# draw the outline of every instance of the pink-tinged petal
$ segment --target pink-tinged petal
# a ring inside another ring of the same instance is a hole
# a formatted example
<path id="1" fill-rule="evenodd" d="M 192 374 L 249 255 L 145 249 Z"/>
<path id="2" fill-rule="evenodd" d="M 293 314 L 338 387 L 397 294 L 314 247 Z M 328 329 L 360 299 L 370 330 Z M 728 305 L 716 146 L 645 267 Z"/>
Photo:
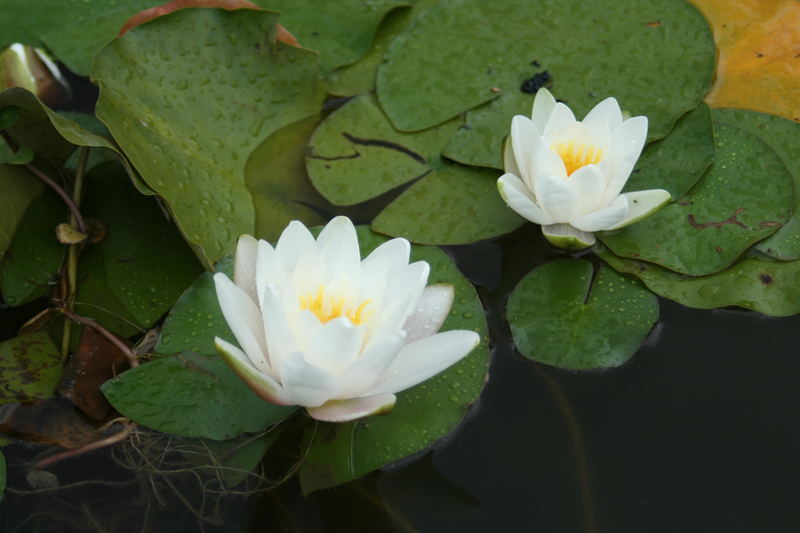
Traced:
<path id="1" fill-rule="evenodd" d="M 628 204 L 628 213 L 621 221 L 606 229 L 612 230 L 619 229 L 636 222 L 650 215 L 659 209 L 670 200 L 671 196 L 668 191 L 661 189 L 653 189 L 651 190 L 637 191 L 623 194 L 619 197 L 626 197 Z"/>
<path id="2" fill-rule="evenodd" d="M 540 135 L 529 118 L 517 114 L 512 120 L 510 139 L 511 139 L 512 149 L 517 167 L 521 173 L 520 177 L 526 180 L 531 168 L 531 164 L 534 140 L 538 138 Z"/>
<path id="3" fill-rule="evenodd" d="M 261 372 L 252 364 L 247 356 L 242 350 L 220 338 L 215 337 L 215 346 L 218 352 L 232 369 L 244 382 L 254 392 L 263 399 L 269 402 L 280 405 L 293 405 L 292 400 L 283 388 L 273 379 L 268 375 Z"/>
<path id="4" fill-rule="evenodd" d="M 578 250 L 587 248 L 595 244 L 596 240 L 595 236 L 591 233 L 584 232 L 566 223 L 557 224 L 542 226 L 542 232 L 546 239 L 552 244 L 557 247 L 569 250 Z"/>
<path id="5" fill-rule="evenodd" d="M 230 328 L 240 345 L 251 361 L 260 371 L 267 373 L 271 371 L 266 354 L 267 348 L 265 340 L 260 311 L 254 302 L 242 289 L 237 286 L 223 273 L 217 273 L 213 277 L 220 308 Z"/>
<path id="6" fill-rule="evenodd" d="M 597 104 L 586 116 L 581 122 L 594 132 L 599 132 L 604 131 L 609 128 L 613 130 L 620 126 L 623 122 L 622 113 L 617 101 L 614 97 L 609 97 Z"/>
<path id="7" fill-rule="evenodd" d="M 581 212 L 582 204 L 575 187 L 570 184 L 568 179 L 550 175 L 546 175 L 538 177 L 535 190 L 537 202 L 543 211 L 553 222 L 560 223 L 567 223 L 574 219 Z"/>
<path id="8" fill-rule="evenodd" d="M 426 380 L 444 370 L 470 353 L 481 342 L 478 334 L 472 331 L 462 330 L 453 330 L 426 337 L 405 345 L 374 388 L 369 392 L 373 394 L 394 393 L 402 391 Z"/>
<path id="9" fill-rule="evenodd" d="M 453 303 L 455 290 L 452 285 L 442 283 L 429 286 L 424 289 L 415 309 L 406 321 L 403 327 L 408 336 L 405 342 L 410 343 L 422 338 L 435 334 L 448 316 Z"/>
<path id="10" fill-rule="evenodd" d="M 291 398 L 293 403 L 307 407 L 316 407 L 320 406 L 337 395 L 339 390 L 339 381 L 334 375 L 327 371 L 309 364 L 300 352 L 294 352 L 282 361 L 282 377 L 281 382 L 283 387 Z"/>
<path id="11" fill-rule="evenodd" d="M 369 416 L 385 414 L 391 411 L 395 405 L 396 399 L 395 395 L 391 394 L 383 394 L 357 398 L 343 400 L 331 400 L 318 407 L 311 407 L 307 408 L 308 415 L 317 420 L 336 423 L 352 421 Z"/>
<path id="12" fill-rule="evenodd" d="M 544 131 L 547 123 L 556 105 L 556 101 L 552 94 L 546 88 L 542 88 L 537 91 L 532 108 L 531 119 L 540 136 Z M 510 172 L 507 168 L 506 172 Z"/>
<path id="13" fill-rule="evenodd" d="M 610 206 L 582 215 L 573 220 L 571 224 L 576 228 L 587 233 L 609 229 L 624 220 L 628 213 L 628 202 L 627 198 L 623 196 L 619 196 Z"/>
<path id="14" fill-rule="evenodd" d="M 607 162 L 603 161 L 597 164 L 592 164 L 584 166 L 578 169 L 571 175 L 569 179 L 576 191 L 583 209 L 579 214 L 582 215 L 606 207 L 607 204 L 602 203 L 607 184 Z"/>
<path id="15" fill-rule="evenodd" d="M 275 248 L 277 254 L 283 262 L 287 272 L 293 272 L 298 260 L 305 255 L 316 252 L 316 243 L 313 237 L 307 228 L 300 221 L 291 221 L 282 233 Z"/>
<path id="16" fill-rule="evenodd" d="M 552 142 L 558 142 L 565 132 L 572 128 L 577 121 L 572 111 L 563 103 L 557 102 L 553 107 L 552 111 L 543 130 L 541 130 L 541 136 Z"/>
<path id="17" fill-rule="evenodd" d="M 536 204 L 532 194 L 521 180 L 512 174 L 505 174 L 498 179 L 497 185 L 499 193 L 508 206 L 518 214 L 524 218 L 537 224 L 547 224 L 552 223 L 552 219 Z"/>
<path id="18" fill-rule="evenodd" d="M 617 197 L 627 181 L 640 155 L 646 140 L 648 125 L 647 118 L 643 116 L 638 116 L 625 121 L 617 128 L 612 131 L 611 138 L 611 151 L 608 157 L 609 165 L 609 181 L 604 200 L 607 204 Z"/>
<path id="19" fill-rule="evenodd" d="M 337 398 L 348 398 L 360 396 L 369 392 L 391 364 L 399 353 L 407 338 L 406 333 L 402 331 L 394 331 L 378 339 L 347 368 L 339 375 L 341 387 Z"/>
<path id="20" fill-rule="evenodd" d="M 258 303 L 256 287 L 256 259 L 258 242 L 254 237 L 244 234 L 239 238 L 235 255 L 234 264 L 234 283 L 250 296 L 253 301 Z"/>
<path id="21" fill-rule="evenodd" d="M 503 153 L 504 167 L 505 172 L 518 176 L 521 176 L 522 174 L 518 166 L 514 154 L 510 135 L 504 140 L 504 149 Z"/>
<path id="22" fill-rule="evenodd" d="M 346 318 L 335 318 L 317 328 L 315 336 L 310 339 L 303 353 L 306 361 L 310 364 L 328 371 L 335 375 L 339 375 L 356 360 L 361 349 L 364 327 L 355 326 Z"/>
<path id="23" fill-rule="evenodd" d="M 317 240 L 318 260 L 326 266 L 326 274 L 327 280 L 334 279 L 344 274 L 354 275 L 358 271 L 361 261 L 358 239 L 355 228 L 349 218 L 342 216 L 338 216 L 331 220 L 322 230 Z"/>

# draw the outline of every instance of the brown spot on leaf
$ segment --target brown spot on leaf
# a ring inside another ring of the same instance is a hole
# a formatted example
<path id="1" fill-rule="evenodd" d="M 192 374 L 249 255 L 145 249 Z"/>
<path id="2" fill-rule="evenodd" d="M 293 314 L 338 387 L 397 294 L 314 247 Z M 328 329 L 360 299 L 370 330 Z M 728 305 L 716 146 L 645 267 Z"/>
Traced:
<path id="1" fill-rule="evenodd" d="M 719 229 L 728 224 L 733 224 L 744 228 L 749 229 L 746 225 L 737 219 L 738 215 L 745 211 L 745 208 L 737 208 L 733 215 L 724 220 L 716 222 L 712 221 L 701 223 L 698 222 L 693 214 L 687 215 L 687 220 L 691 226 L 697 229 L 704 229 L 708 227 L 715 227 Z"/>
<path id="2" fill-rule="evenodd" d="M 759 277 L 759 278 L 762 283 L 767 285 L 772 283 L 774 281 L 773 280 L 772 276 L 766 273 L 761 273 Z"/>

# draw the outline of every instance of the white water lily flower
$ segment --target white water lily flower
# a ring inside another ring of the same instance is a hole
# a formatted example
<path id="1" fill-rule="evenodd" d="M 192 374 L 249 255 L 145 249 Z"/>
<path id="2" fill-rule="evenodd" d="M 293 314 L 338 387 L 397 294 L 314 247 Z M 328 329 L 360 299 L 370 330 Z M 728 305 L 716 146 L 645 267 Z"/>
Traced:
<path id="1" fill-rule="evenodd" d="M 356 231 L 348 217 L 337 217 L 324 227 L 316 240 L 302 223 L 293 220 L 283 232 L 274 248 L 268 242 L 245 235 L 238 240 L 233 281 L 220 272 L 213 276 L 220 307 L 241 348 L 216 337 L 216 348 L 238 375 L 262 398 L 275 404 L 304 406 L 312 417 L 326 421 L 341 422 L 390 411 L 396 402 L 395 394 L 428 379 L 466 356 L 480 341 L 474 331 L 456 330 L 436 333 L 450 311 L 454 295 L 453 286 L 442 284 L 426 287 L 430 266 L 424 261 L 409 264 L 410 243 L 400 237 L 381 244 L 362 262 Z"/>
<path id="2" fill-rule="evenodd" d="M 646 141 L 647 117 L 639 116 L 624 120 L 616 98 L 607 98 L 595 106 L 582 121 L 577 121 L 571 110 L 564 103 L 558 103 L 547 89 L 540 89 L 535 97 L 531 119 L 521 116 L 514 116 L 504 155 L 505 174 L 498 179 L 498 190 L 509 207 L 528 220 L 541 225 L 545 237 L 552 243 L 563 248 L 578 249 L 593 245 L 596 241 L 593 232 L 618 229 L 633 223 L 649 215 L 670 199 L 670 194 L 661 188 L 620 194 L 632 171 Z"/>

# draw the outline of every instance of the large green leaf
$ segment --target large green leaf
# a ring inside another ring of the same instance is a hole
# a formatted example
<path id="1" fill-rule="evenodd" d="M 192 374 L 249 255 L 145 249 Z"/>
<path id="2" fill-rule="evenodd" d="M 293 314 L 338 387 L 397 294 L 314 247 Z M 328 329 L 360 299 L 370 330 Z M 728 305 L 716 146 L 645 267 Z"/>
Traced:
<path id="1" fill-rule="evenodd" d="M 688 192 L 714 160 L 715 150 L 712 121 L 708 107 L 703 104 L 680 119 L 673 130 L 666 138 L 654 142 L 647 146 L 624 188 L 624 192 L 654 189 L 664 189 L 670 192 L 673 199 L 680 198 Z"/>
<path id="2" fill-rule="evenodd" d="M 321 118 L 315 115 L 277 131 L 254 149 L 245 167 L 246 184 L 252 194 L 255 211 L 255 237 L 276 241 L 285 227 L 293 220 L 300 220 L 307 226 L 322 224 L 326 220 L 313 208 L 328 205 L 310 183 L 305 167 L 306 148 L 310 137 Z"/>
<path id="3" fill-rule="evenodd" d="M 280 21 L 298 40 L 303 47 L 319 51 L 322 71 L 327 73 L 337 67 L 353 63 L 367 53 L 378 25 L 387 13 L 397 7 L 410 5 L 411 1 L 397 0 L 341 0 L 331 1 L 305 0 L 256 0 L 262 7 L 280 12 Z"/>
<path id="4" fill-rule="evenodd" d="M 602 241 L 617 255 L 653 262 L 677 272 L 696 276 L 710 274 L 727 268 L 750 246 L 773 233 L 789 220 L 795 203 L 792 176 L 776 152 L 757 137 L 737 127 L 716 121 L 715 128 L 718 155 L 710 169 L 689 193 L 650 217 L 622 230 L 601 236 Z"/>
<path id="5" fill-rule="evenodd" d="M 446 155 L 464 163 L 501 168 L 501 141 L 506 135 L 513 114 L 529 115 L 533 96 L 521 91 L 523 82 L 544 69 L 549 73 L 554 94 L 581 116 L 605 96 L 615 96 L 632 115 L 647 115 L 650 121 L 650 139 L 664 137 L 679 117 L 699 104 L 713 76 L 715 49 L 711 33 L 703 17 L 687 2 L 672 0 L 624 0 L 611 3 L 601 0 L 512 0 L 489 2 L 482 0 L 443 0 L 420 15 L 411 27 L 391 43 L 378 74 L 378 98 L 395 126 L 402 131 L 417 130 L 436 125 L 476 106 L 492 101 L 490 105 L 469 114 L 468 128 L 458 133 Z"/>
<path id="6" fill-rule="evenodd" d="M 18 226 L 22 220 L 27 208 L 41 193 L 43 188 L 41 182 L 28 172 L 18 166 L 6 165 L 0 165 L 0 188 L 3 192 L 0 196 L 0 258 L 7 251 Z"/>
<path id="7" fill-rule="evenodd" d="M 601 247 L 597 253 L 612 267 L 618 271 L 635 275 L 651 290 L 659 295 L 689 307 L 707 309 L 736 306 L 760 312 L 772 316 L 787 316 L 800 313 L 800 261 L 779 261 L 755 255 L 747 258 L 720 273 L 699 277 L 688 277 L 649 263 L 618 257 Z"/>
<path id="8" fill-rule="evenodd" d="M 208 357 L 187 353 L 161 358 L 127 371 L 116 378 L 105 383 L 102 387 L 103 392 L 110 402 L 120 413 L 143 425 L 162 432 L 191 437 L 200 437 L 218 440 L 231 439 L 243 433 L 263 430 L 291 413 L 296 407 L 276 406 L 260 399 L 233 373 L 223 359 L 217 356 Z"/>
<path id="9" fill-rule="evenodd" d="M 784 162 L 794 179 L 796 192 L 800 190 L 800 123 L 776 116 L 751 111 L 732 109 L 715 109 L 713 113 L 716 121 L 737 126 L 755 135 L 774 149 Z M 756 248 L 760 251 L 781 260 L 793 260 L 800 259 L 800 195 L 796 195 L 797 203 L 794 208 L 794 217 L 774 234 L 757 244 Z"/>
<path id="10" fill-rule="evenodd" d="M 217 354 L 214 344 L 215 336 L 235 343 L 235 339 L 220 309 L 211 273 L 206 272 L 201 275 L 183 294 L 172 309 L 164 322 L 155 351 L 161 354 L 173 354 L 186 351 L 207 355 Z"/>
<path id="11" fill-rule="evenodd" d="M 52 191 L 48 190 L 33 202 L 26 211 L 12 240 L 0 269 L 0 290 L 6 303 L 13 306 L 21 305 L 37 297 L 46 295 L 49 284 L 56 281 L 56 275 L 64 257 L 64 247 L 56 238 L 55 227 L 66 220 L 68 211 L 62 199 Z M 27 179 L 37 180 L 30 174 Z"/>
<path id="12" fill-rule="evenodd" d="M 468 407 L 477 399 L 483 386 L 488 364 L 488 333 L 484 312 L 475 290 L 458 271 L 448 256 L 435 247 L 413 247 L 412 260 L 427 260 L 431 267 L 429 283 L 449 283 L 454 285 L 456 293 L 452 311 L 442 327 L 442 331 L 454 329 L 471 329 L 481 334 L 481 344 L 463 360 L 440 374 L 399 394 L 396 406 L 389 414 L 349 423 L 339 424 L 319 423 L 308 453 L 300 471 L 300 481 L 303 492 L 307 493 L 347 482 L 375 469 L 425 448 L 452 430 L 464 416 Z M 363 256 L 386 239 L 371 232 L 365 227 L 358 227 Z"/>
<path id="13" fill-rule="evenodd" d="M 62 361 L 60 353 L 46 332 L 41 331 L 32 334 L 16 337 L 0 343 L 0 404 L 12 402 L 27 402 L 52 397 L 62 369 Z"/>
<path id="14" fill-rule="evenodd" d="M 100 219 L 108 228 L 108 235 L 101 243 L 89 246 L 82 256 L 79 265 L 78 309 L 82 314 L 96 319 L 117 333 L 129 335 L 138 328 L 146 328 L 156 322 L 175 302 L 202 270 L 191 251 L 185 244 L 179 232 L 166 218 L 154 199 L 140 194 L 130 185 L 121 167 L 112 162 L 94 167 L 90 173 L 82 210 L 88 216 Z"/>
<path id="15" fill-rule="evenodd" d="M 580 370 L 619 366 L 630 360 L 659 317 L 658 299 L 645 289 L 636 279 L 623 276 L 606 267 L 600 267 L 596 274 L 590 261 L 575 259 L 564 259 L 547 263 L 535 269 L 521 280 L 509 298 L 507 309 L 507 317 L 516 346 L 524 356 L 535 361 L 572 370 Z"/>
<path id="16" fill-rule="evenodd" d="M 498 173 L 450 163 L 440 157 L 441 148 L 460 124 L 461 120 L 454 120 L 432 129 L 412 134 L 399 132 L 394 129 L 371 96 L 365 95 L 353 99 L 323 121 L 312 137 L 306 164 L 311 181 L 326 198 L 336 205 L 350 205 L 370 199 L 416 179 L 420 179 L 392 202 L 374 221 L 374 230 L 391 235 L 401 235 L 415 242 L 427 244 L 460 244 L 488 238 L 511 231 L 522 223 L 522 219 L 506 207 L 496 190 L 495 183 Z"/>
<path id="17" fill-rule="evenodd" d="M 92 75 L 101 90 L 96 112 L 146 181 L 165 200 L 184 234 L 206 265 L 232 251 L 239 234 L 255 232 L 255 212 L 252 195 L 246 185 L 245 164 L 252 151 L 268 136 L 284 127 L 319 112 L 325 92 L 319 77 L 315 53 L 276 42 L 275 13 L 245 10 L 187 9 L 163 16 L 135 28 L 107 45 L 97 56 Z"/>
<path id="18" fill-rule="evenodd" d="M 37 0 L 33 2 L 22 0 L 4 0 L 0 13 L 0 46 L 16 42 L 35 45 L 45 44 L 55 56 L 73 71 L 82 75 L 88 75 L 93 57 L 107 41 L 115 37 L 123 23 L 132 15 L 145 8 L 165 3 L 160 0 L 65 0 Z"/>

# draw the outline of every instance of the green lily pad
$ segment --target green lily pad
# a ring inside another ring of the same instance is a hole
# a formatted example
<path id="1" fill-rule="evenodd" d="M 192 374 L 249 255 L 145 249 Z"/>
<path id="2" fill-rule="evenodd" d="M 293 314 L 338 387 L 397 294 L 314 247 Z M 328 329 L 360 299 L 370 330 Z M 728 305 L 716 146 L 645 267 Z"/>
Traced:
<path id="1" fill-rule="evenodd" d="M 65 247 L 56 239 L 55 227 L 66 220 L 68 211 L 62 199 L 51 190 L 47 190 L 28 207 L 12 240 L 0 269 L 0 290 L 6 303 L 12 306 L 18 306 L 38 297 L 46 295 L 50 285 L 54 280 L 63 259 Z M 26 175 L 26 179 L 38 181 L 33 175 Z"/>
<path id="2" fill-rule="evenodd" d="M 786 165 L 795 182 L 795 191 L 800 191 L 800 123 L 785 119 L 781 117 L 750 111 L 734 109 L 716 109 L 712 112 L 716 121 L 739 127 L 758 137 L 775 150 Z M 800 194 L 796 198 L 797 203 L 794 208 L 794 217 L 776 232 L 756 245 L 756 250 L 781 260 L 793 260 L 800 259 Z"/>
<path id="3" fill-rule="evenodd" d="M 256 2 L 266 8 L 280 12 L 280 23 L 295 36 L 303 47 L 315 50 L 320 53 L 320 64 L 323 72 L 328 72 L 337 67 L 354 63 L 367 53 L 379 23 L 390 11 L 400 6 L 408 6 L 410 1 L 386 0 L 342 0 L 322 2 L 314 0 L 260 0 Z"/>
<path id="4" fill-rule="evenodd" d="M 177 301 L 164 322 L 155 351 L 160 354 L 173 354 L 185 351 L 206 355 L 213 355 L 217 353 L 214 344 L 214 338 L 219 337 L 229 342 L 235 342 L 235 338 L 229 328 L 220 309 L 213 281 L 213 274 L 206 272 L 201 275 L 183 294 Z"/>
<path id="5" fill-rule="evenodd" d="M 709 108 L 703 104 L 680 119 L 673 130 L 668 136 L 647 146 L 624 188 L 624 192 L 654 189 L 664 189 L 671 193 L 672 199 L 680 198 L 691 189 L 714 160 L 715 154 L 714 132 Z"/>
<path id="6" fill-rule="evenodd" d="M 776 152 L 757 137 L 740 128 L 719 122 L 715 122 L 717 154 L 714 163 L 698 183 L 687 195 L 662 209 L 654 215 L 620 231 L 599 236 L 616 255 L 652 262 L 677 272 L 694 276 L 711 274 L 727 268 L 750 246 L 773 233 L 790 219 L 795 200 L 792 176 Z"/>
<path id="7" fill-rule="evenodd" d="M 0 165 L 0 187 L 4 193 L 0 195 L 0 258 L 11 245 L 12 239 L 30 204 L 42 193 L 43 187 L 40 181 L 23 169 L 8 165 Z"/>
<path id="8" fill-rule="evenodd" d="M 366 95 L 355 98 L 333 113 L 318 127 L 311 139 L 306 164 L 310 180 L 326 199 L 337 205 L 349 205 L 365 201 L 414 180 L 419 179 L 384 209 L 374 222 L 374 229 L 382 233 L 406 237 L 415 242 L 427 244 L 462 244 L 492 237 L 511 231 L 524 221 L 506 206 L 496 191 L 497 173 L 451 163 L 440 157 L 441 147 L 462 122 L 454 120 L 432 129 L 413 134 L 398 132 L 392 127 L 372 96 Z"/>
<path id="9" fill-rule="evenodd" d="M 285 227 L 293 220 L 299 220 L 307 226 L 322 224 L 326 221 L 314 207 L 329 205 L 309 182 L 305 167 L 306 147 L 313 132 L 320 120 L 319 116 L 315 115 L 277 131 L 254 149 L 246 164 L 245 173 L 247 188 L 252 192 L 255 211 L 255 237 L 276 241 Z"/>
<path id="10" fill-rule="evenodd" d="M 481 343 L 465 359 L 436 376 L 399 394 L 396 406 L 389 414 L 343 424 L 318 423 L 317 430 L 308 434 L 313 440 L 300 472 L 300 483 L 304 494 L 341 484 L 427 447 L 452 430 L 464 416 L 468 407 L 478 398 L 483 386 L 488 364 L 488 333 L 484 311 L 474 288 L 460 273 L 446 254 L 435 247 L 413 247 L 411 260 L 426 260 L 431 266 L 429 283 L 449 283 L 454 285 L 456 291 L 453 307 L 441 330 L 470 329 L 480 333 Z M 367 254 L 386 239 L 371 232 L 365 227 L 358 227 L 362 256 Z"/>
<path id="11" fill-rule="evenodd" d="M 102 390 L 109 402 L 122 414 L 138 423 L 156 430 L 183 436 L 225 440 L 233 438 L 243 433 L 260 431 L 277 422 L 293 411 L 297 407 L 277 406 L 261 400 L 231 371 L 223 359 L 217 356 L 209 357 L 188 353 L 153 360 L 128 371 L 102 385 Z"/>
<path id="12" fill-rule="evenodd" d="M 787 316 L 800 313 L 800 261 L 780 261 L 755 255 L 742 260 L 724 271 L 707 276 L 697 277 L 684 276 L 650 263 L 617 257 L 604 248 L 599 248 L 598 255 L 617 271 L 635 275 L 654 293 L 689 307 L 707 309 L 735 306 L 756 311 L 771 316 Z"/>
<path id="13" fill-rule="evenodd" d="M 81 75 L 88 75 L 94 55 L 101 49 L 106 42 L 116 36 L 120 28 L 129 17 L 146 8 L 162 4 L 162 0 L 116 0 L 112 3 L 105 0 L 87 0 L 66 2 L 62 0 L 39 0 L 32 2 L 21 0 L 6 0 L 0 8 L 0 46 L 14 42 L 35 45 L 46 44 L 50 51 L 73 71 Z"/>
<path id="14" fill-rule="evenodd" d="M 507 317 L 516 346 L 521 354 L 534 361 L 572 370 L 583 370 L 619 366 L 630 360 L 659 317 L 658 300 L 634 278 L 623 276 L 606 267 L 600 267 L 596 273 L 590 261 L 575 259 L 564 259 L 547 263 L 536 268 L 523 278 L 511 294 L 507 307 Z"/>
<path id="15" fill-rule="evenodd" d="M 319 112 L 325 92 L 318 73 L 316 53 L 276 42 L 276 14 L 252 10 L 185 9 L 148 21 L 109 43 L 96 57 L 92 76 L 101 89 L 96 114 L 104 122 L 147 183 L 165 200 L 183 233 L 207 267 L 234 248 L 238 235 L 255 232 L 255 215 L 252 193 L 246 187 L 245 162 L 253 150 L 266 138 L 282 128 Z"/>
<path id="16" fill-rule="evenodd" d="M 368 52 L 355 63 L 334 70 L 326 78 L 329 93 L 338 96 L 353 96 L 373 92 L 375 88 L 377 72 L 387 48 L 394 38 L 404 31 L 419 13 L 436 3 L 437 0 L 416 0 L 412 8 L 397 8 L 388 13 L 376 31 L 372 44 Z"/>
<path id="17" fill-rule="evenodd" d="M 32 334 L 16 337 L 0 343 L 0 404 L 12 402 L 25 402 L 43 399 L 52 397 L 61 374 L 62 366 L 62 359 L 60 353 L 46 332 L 41 331 Z"/>
<path id="18" fill-rule="evenodd" d="M 475 107 L 496 100 L 467 120 L 471 129 L 459 131 L 446 155 L 463 163 L 501 168 L 501 146 L 513 115 L 531 113 L 532 95 L 521 91 L 523 82 L 546 70 L 555 96 L 566 101 L 580 117 L 605 96 L 615 96 L 632 115 L 647 115 L 650 120 L 650 139 L 664 137 L 678 118 L 701 102 L 714 73 L 715 48 L 710 29 L 700 13 L 687 2 L 668 0 L 627 0 L 610 3 L 600 0 L 564 0 L 487 2 L 482 0 L 443 0 L 420 15 L 411 27 L 391 43 L 378 73 L 377 91 L 380 103 L 397 129 L 410 132 L 434 126 Z"/>
<path id="19" fill-rule="evenodd" d="M 77 299 L 79 312 L 97 320 L 113 331 L 127 336 L 137 329 L 149 327 L 171 308 L 177 299 L 203 270 L 175 227 L 168 221 L 154 199 L 139 194 L 129 183 L 120 165 L 107 163 L 91 169 L 82 208 L 84 215 L 100 219 L 108 226 L 108 234 L 102 242 L 88 247 L 79 261 L 79 283 Z"/>

